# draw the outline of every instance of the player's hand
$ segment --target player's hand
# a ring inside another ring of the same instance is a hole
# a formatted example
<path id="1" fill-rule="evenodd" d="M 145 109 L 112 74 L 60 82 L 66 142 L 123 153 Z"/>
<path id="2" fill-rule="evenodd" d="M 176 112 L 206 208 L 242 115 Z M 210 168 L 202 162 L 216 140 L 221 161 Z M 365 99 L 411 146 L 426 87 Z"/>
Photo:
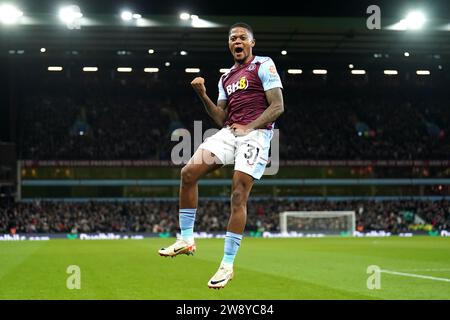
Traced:
<path id="1" fill-rule="evenodd" d="M 198 95 L 204 95 L 206 92 L 205 82 L 204 78 L 200 77 L 196 77 L 196 78 L 192 80 L 191 85 Z"/>
<path id="2" fill-rule="evenodd" d="M 243 125 L 235 123 L 230 126 L 230 128 L 231 130 L 235 136 L 242 136 L 246 135 L 252 131 L 254 130 L 254 129 L 247 125 Z"/>

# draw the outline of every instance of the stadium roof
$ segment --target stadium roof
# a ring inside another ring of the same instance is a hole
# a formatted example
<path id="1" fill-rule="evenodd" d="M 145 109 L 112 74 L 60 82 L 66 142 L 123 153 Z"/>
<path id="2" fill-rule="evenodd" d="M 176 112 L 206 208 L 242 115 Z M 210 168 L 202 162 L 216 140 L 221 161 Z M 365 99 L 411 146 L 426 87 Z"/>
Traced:
<path id="1" fill-rule="evenodd" d="M 256 49 L 269 54 L 278 53 L 283 49 L 291 53 L 401 53 L 409 51 L 419 54 L 436 54 L 445 55 L 450 53 L 450 31 L 440 31 L 438 27 L 444 25 L 445 21 L 435 20 L 429 29 L 418 32 L 405 32 L 390 30 L 367 30 L 365 18 L 345 18 L 277 17 L 234 17 L 208 16 L 200 17 L 207 27 L 194 28 L 176 16 L 144 16 L 138 25 L 127 25 L 115 15 L 87 15 L 80 30 L 68 30 L 53 16 L 40 14 L 30 17 L 21 25 L 2 28 L 0 35 L 0 47 L 3 55 L 10 50 L 34 51 L 38 55 L 38 48 L 45 47 L 51 51 L 76 50 L 80 52 L 99 53 L 113 52 L 124 50 L 146 53 L 149 48 L 169 54 L 183 50 L 193 53 L 227 53 L 227 33 L 229 25 L 237 21 L 245 21 L 253 26 L 257 43 Z M 385 25 L 394 24 L 394 20 L 384 20 Z"/>
<path id="2" fill-rule="evenodd" d="M 80 30 L 69 30 L 59 20 L 57 11 L 61 4 L 57 1 L 36 1 L 20 0 L 17 4 L 22 4 L 24 13 L 18 25 L 0 25 L 0 57 L 18 50 L 28 57 L 39 56 L 41 47 L 46 48 L 46 57 L 59 56 L 68 52 L 76 52 L 79 57 L 114 57 L 119 51 L 136 58 L 149 58 L 148 50 L 153 49 L 160 59 L 176 58 L 183 49 L 190 55 L 183 58 L 221 59 L 228 57 L 227 42 L 228 26 L 237 21 L 244 21 L 253 26 L 257 42 L 255 53 L 281 57 L 281 50 L 287 50 L 288 54 L 283 59 L 295 59 L 309 55 L 335 56 L 342 55 L 362 55 L 371 57 L 375 54 L 401 55 L 406 51 L 413 53 L 411 59 L 436 56 L 444 58 L 450 54 L 450 21 L 441 18 L 450 6 L 449 2 L 435 1 L 427 7 L 429 16 L 426 28 L 414 32 L 390 30 L 385 29 L 397 22 L 407 8 L 424 1 L 377 1 L 382 10 L 382 30 L 370 30 L 366 27 L 367 7 L 371 3 L 363 0 L 324 4 L 319 1 L 295 3 L 298 8 L 294 10 L 294 2 L 279 1 L 270 5 L 245 1 L 240 3 L 209 1 L 144 1 L 132 0 L 121 3 L 100 0 L 92 1 L 79 0 L 73 2 L 81 7 L 83 14 Z M 181 21 L 178 15 L 183 9 L 200 16 L 200 27 L 192 27 L 189 21 Z M 139 21 L 125 22 L 120 19 L 120 10 L 127 8 L 142 15 Z"/>
<path id="3" fill-rule="evenodd" d="M 63 2 L 59 0 L 16 0 L 4 2 L 13 2 L 22 7 L 24 12 L 35 13 L 52 13 L 60 6 L 64 4 L 78 4 L 86 14 L 116 14 L 121 10 L 127 9 L 134 10 L 145 15 L 167 15 L 176 14 L 182 11 L 188 11 L 193 14 L 203 15 L 232 16 L 240 15 L 249 16 L 298 16 L 321 17 L 360 17 L 364 15 L 367 7 L 373 4 L 379 5 L 382 10 L 383 17 L 395 18 L 403 15 L 405 11 L 413 7 L 425 9 L 429 15 L 438 18 L 450 18 L 450 2 L 446 0 L 435 0 L 431 1 L 419 0 L 363 0 L 327 1 L 322 0 L 308 1 L 276 0 L 271 2 L 259 0 L 233 1 L 187 0 L 121 0 L 117 1 L 105 0 L 69 0 Z"/>

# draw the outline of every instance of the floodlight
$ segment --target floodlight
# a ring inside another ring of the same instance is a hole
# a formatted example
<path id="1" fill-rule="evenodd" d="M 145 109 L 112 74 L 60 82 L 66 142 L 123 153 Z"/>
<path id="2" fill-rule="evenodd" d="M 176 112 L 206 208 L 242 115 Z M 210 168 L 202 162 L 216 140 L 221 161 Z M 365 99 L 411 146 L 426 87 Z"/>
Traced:
<path id="1" fill-rule="evenodd" d="M 181 13 L 179 17 L 180 17 L 181 20 L 189 20 L 191 16 L 190 15 L 190 14 L 186 12 L 182 12 L 184 13 Z"/>
<path id="2" fill-rule="evenodd" d="M 212 22 L 201 19 L 197 16 L 195 15 L 191 15 L 191 26 L 195 28 L 209 28 L 214 27 L 214 24 Z"/>
<path id="3" fill-rule="evenodd" d="M 318 74 L 322 75 L 327 74 L 327 70 L 325 69 L 314 69 L 313 72 L 313 74 Z"/>
<path id="4" fill-rule="evenodd" d="M 98 67 L 83 67 L 83 71 L 86 72 L 96 72 L 98 71 Z"/>
<path id="5" fill-rule="evenodd" d="M 127 21 L 128 21 L 132 20 L 133 16 L 132 12 L 128 11 L 122 11 L 121 16 L 122 20 Z"/>
<path id="6" fill-rule="evenodd" d="M 149 68 L 144 68 L 144 72 L 149 73 L 155 73 L 159 72 L 159 68 L 153 67 L 147 67 Z"/>
<path id="7" fill-rule="evenodd" d="M 387 75 L 397 75 L 398 73 L 398 71 L 396 70 L 384 70 L 384 74 Z"/>
<path id="8" fill-rule="evenodd" d="M 0 5 L 0 22 L 4 24 L 12 24 L 16 23 L 21 16 L 23 16 L 23 12 L 21 11 L 16 7 L 10 4 L 4 4 Z"/>
<path id="9" fill-rule="evenodd" d="M 422 28 L 426 20 L 424 13 L 420 11 L 412 11 L 410 12 L 409 12 L 404 20 L 407 29 L 417 30 Z"/>
<path id="10" fill-rule="evenodd" d="M 83 15 L 79 6 L 73 5 L 69 5 L 71 6 L 67 6 L 60 9 L 59 14 L 60 19 L 66 24 L 69 29 L 79 29 L 80 27 L 80 20 L 83 16 Z"/>
<path id="11" fill-rule="evenodd" d="M 63 70 L 63 67 L 59 66 L 49 66 L 48 69 L 48 71 L 54 71 L 58 72 Z"/>
<path id="12" fill-rule="evenodd" d="M 117 70 L 119 72 L 132 72 L 132 68 L 130 67 L 118 67 Z"/>

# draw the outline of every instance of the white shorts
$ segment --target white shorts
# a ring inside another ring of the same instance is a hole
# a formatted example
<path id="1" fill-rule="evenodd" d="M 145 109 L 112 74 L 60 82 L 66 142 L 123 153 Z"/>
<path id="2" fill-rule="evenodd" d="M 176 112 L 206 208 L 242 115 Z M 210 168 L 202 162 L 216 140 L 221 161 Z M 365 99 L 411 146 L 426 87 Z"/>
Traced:
<path id="1" fill-rule="evenodd" d="M 263 129 L 257 129 L 244 136 L 236 137 L 227 126 L 215 134 L 205 140 L 198 148 L 207 150 L 211 152 L 225 165 L 234 164 L 234 170 L 240 171 L 248 174 L 256 179 L 260 179 L 263 174 L 268 161 L 270 144 L 273 134 L 273 130 Z"/>

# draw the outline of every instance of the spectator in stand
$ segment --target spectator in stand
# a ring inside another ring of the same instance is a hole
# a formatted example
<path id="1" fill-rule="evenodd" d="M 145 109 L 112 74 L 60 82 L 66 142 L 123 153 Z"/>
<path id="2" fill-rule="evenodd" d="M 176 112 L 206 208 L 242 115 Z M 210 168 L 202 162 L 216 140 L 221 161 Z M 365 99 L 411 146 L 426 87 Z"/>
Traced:
<path id="1" fill-rule="evenodd" d="M 171 79 L 145 78 L 107 79 L 85 83 L 78 79 L 53 82 L 46 79 L 30 88 L 27 96 L 19 97 L 20 108 L 18 128 L 19 132 L 19 157 L 23 159 L 46 160 L 118 160 L 131 159 L 170 160 L 170 149 L 175 144 L 170 138 L 173 130 L 182 127 L 192 132 L 194 120 L 202 120 L 204 129 L 215 127 L 186 83 L 191 82 L 175 75 Z M 450 126 L 449 92 L 444 90 L 388 84 L 370 83 L 353 91 L 352 83 L 339 83 L 340 87 L 308 84 L 287 78 L 285 88 L 285 115 L 275 124 L 280 130 L 280 158 L 284 160 L 412 160 L 446 160 L 450 158 L 450 135 L 446 131 Z M 169 94 L 176 85 L 177 95 Z M 71 87 L 69 93 L 63 86 Z"/>
<path id="2" fill-rule="evenodd" d="M 18 203 L 0 207 L 0 233 L 10 233 L 13 229 L 18 233 L 68 233 L 73 232 L 82 233 L 113 232 L 165 232 L 174 233 L 178 230 L 177 209 L 177 202 L 131 202 L 117 203 L 97 202 L 83 203 L 49 202 Z M 408 231 L 408 223 L 405 218 L 406 212 L 413 212 L 433 226 L 434 230 L 448 230 L 450 226 L 450 202 L 445 200 L 439 201 L 414 201 L 410 200 L 394 201 L 341 201 L 337 202 L 319 201 L 301 201 L 259 200 L 249 203 L 247 231 L 268 231 L 275 232 L 279 231 L 279 213 L 285 211 L 315 211 L 338 210 L 351 210 L 356 212 L 356 225 L 358 231 L 382 230 L 396 233 Z M 201 201 L 198 212 L 196 231 L 215 232 L 224 230 L 229 207 L 227 201 Z M 318 224 L 321 228 L 330 226 Z"/>

